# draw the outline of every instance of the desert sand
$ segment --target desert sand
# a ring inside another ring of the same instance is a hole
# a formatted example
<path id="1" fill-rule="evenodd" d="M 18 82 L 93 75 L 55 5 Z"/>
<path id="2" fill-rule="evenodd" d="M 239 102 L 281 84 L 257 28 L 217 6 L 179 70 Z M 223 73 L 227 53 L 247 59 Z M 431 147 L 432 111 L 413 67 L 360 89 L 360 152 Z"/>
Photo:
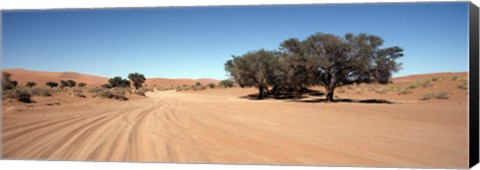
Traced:
<path id="1" fill-rule="evenodd" d="M 324 96 L 312 96 L 299 100 L 253 100 L 241 96 L 257 93 L 253 88 L 208 89 L 203 91 L 160 91 L 148 92 L 146 97 L 141 97 L 126 101 L 121 101 L 93 98 L 76 98 L 69 96 L 39 97 L 33 98 L 38 103 L 24 104 L 4 100 L 2 114 L 2 159 L 11 159 L 106 161 L 201 163 L 263 164 L 337 166 L 412 167 L 445 168 L 466 168 L 468 164 L 467 92 L 456 87 L 458 83 L 450 80 L 450 74 L 434 75 L 444 77 L 443 82 L 435 82 L 432 87 L 415 89 L 412 95 L 398 95 L 394 92 L 378 93 L 344 88 L 345 92 L 336 92 L 337 98 L 362 99 L 388 99 L 393 104 L 375 104 L 342 102 L 334 103 L 309 102 Z M 448 90 L 450 98 L 446 100 L 419 100 L 423 93 Z M 404 83 L 415 81 L 407 78 L 402 78 L 400 82 Z M 46 105 L 53 102 L 59 105 Z"/>

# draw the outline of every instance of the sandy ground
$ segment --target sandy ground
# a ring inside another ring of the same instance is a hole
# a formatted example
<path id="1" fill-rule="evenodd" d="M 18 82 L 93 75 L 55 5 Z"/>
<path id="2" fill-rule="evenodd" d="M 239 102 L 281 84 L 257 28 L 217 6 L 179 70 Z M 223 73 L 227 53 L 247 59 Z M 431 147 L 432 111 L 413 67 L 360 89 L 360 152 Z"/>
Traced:
<path id="1" fill-rule="evenodd" d="M 246 95 L 256 91 L 253 89 L 213 89 L 200 92 L 155 91 L 147 93 L 147 97 L 124 101 L 89 99 L 52 106 L 35 106 L 19 109 L 4 103 L 2 123 L 2 159 L 74 160 L 148 162 L 216 163 L 342 166 L 466 168 L 468 164 L 467 105 L 465 92 L 456 95 L 462 95 L 466 99 L 435 100 L 422 102 L 405 100 L 392 104 L 336 103 L 309 103 L 279 100 L 268 100 L 260 101 L 240 98 L 239 94 Z"/>

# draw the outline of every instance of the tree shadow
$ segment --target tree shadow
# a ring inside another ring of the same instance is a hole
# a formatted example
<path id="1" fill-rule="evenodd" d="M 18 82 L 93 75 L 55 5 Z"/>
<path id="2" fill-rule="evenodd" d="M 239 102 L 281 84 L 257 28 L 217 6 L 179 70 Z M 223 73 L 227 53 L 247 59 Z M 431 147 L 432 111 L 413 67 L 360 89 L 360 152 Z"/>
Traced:
<path id="1" fill-rule="evenodd" d="M 310 96 L 323 96 L 326 94 L 321 92 L 320 91 L 308 89 L 304 89 L 300 91 L 290 92 L 270 93 L 265 97 L 265 99 L 269 99 L 286 100 L 297 100 L 306 98 Z M 253 93 L 255 94 L 250 94 L 245 96 L 241 96 L 240 98 L 252 100 L 264 100 L 262 99 L 258 99 L 258 93 Z"/>
<path id="2" fill-rule="evenodd" d="M 302 100 L 304 99 L 312 96 L 319 97 L 325 96 L 326 94 L 317 90 L 313 90 L 305 88 L 295 91 L 284 91 L 277 93 L 270 93 L 263 99 L 258 99 L 258 93 L 255 93 L 244 96 L 241 96 L 240 98 L 252 100 L 263 100 L 267 99 L 286 100 L 286 102 L 290 102 L 313 103 L 355 103 L 376 104 L 391 104 L 395 103 L 388 100 L 382 99 L 334 99 L 336 100 L 330 102 L 323 98 L 322 99 L 318 99 Z"/>
<path id="3" fill-rule="evenodd" d="M 384 99 L 364 99 L 360 100 L 350 99 L 337 99 L 333 101 L 330 102 L 325 99 L 314 99 L 310 100 L 292 100 L 292 102 L 296 102 L 311 103 L 357 103 L 376 104 L 393 104 L 395 103 Z"/>

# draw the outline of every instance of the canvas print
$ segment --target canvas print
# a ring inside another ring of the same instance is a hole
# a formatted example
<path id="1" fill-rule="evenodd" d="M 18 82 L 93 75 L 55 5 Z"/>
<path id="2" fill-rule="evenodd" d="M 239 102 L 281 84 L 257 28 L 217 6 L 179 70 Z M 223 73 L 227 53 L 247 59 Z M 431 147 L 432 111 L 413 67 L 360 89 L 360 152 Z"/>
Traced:
<path id="1" fill-rule="evenodd" d="M 283 165 L 387 167 L 453 168 L 468 168 L 468 2 L 444 2 L 435 3 L 312 4 L 306 5 L 220 6 L 137 8 L 28 10 L 2 10 L 2 88 L 1 159 L 28 160 L 100 161 Z"/>

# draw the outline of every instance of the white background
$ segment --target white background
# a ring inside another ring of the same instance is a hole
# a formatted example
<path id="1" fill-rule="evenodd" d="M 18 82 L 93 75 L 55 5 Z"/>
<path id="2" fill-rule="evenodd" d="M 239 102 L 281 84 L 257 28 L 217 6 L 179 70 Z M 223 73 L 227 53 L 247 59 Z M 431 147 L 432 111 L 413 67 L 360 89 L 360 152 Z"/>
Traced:
<path id="1" fill-rule="evenodd" d="M 185 0 L 181 1 L 169 0 L 153 1 L 155 0 L 2 0 L 0 3 L 0 9 L 44 9 L 87 8 L 122 7 L 138 7 L 171 6 L 195 6 L 218 5 L 246 5 L 269 4 L 298 4 L 321 3 L 354 3 L 377 2 L 409 2 L 428 1 L 426 0 L 296 0 L 230 0 L 226 1 L 210 0 Z M 110 169 L 120 170 L 127 169 L 178 169 L 182 170 L 193 169 L 240 169 L 269 170 L 284 170 L 288 169 L 299 170 L 335 170 L 362 169 L 360 170 L 376 169 L 380 170 L 387 169 L 399 169 L 397 168 L 370 168 L 348 167 L 323 167 L 301 166 L 280 166 L 258 165 L 229 165 L 207 164 L 185 164 L 163 163 L 132 163 L 110 162 L 94 162 L 50 161 L 0 160 L 0 169 L 33 169 L 37 170 L 48 169 L 74 169 L 72 170 Z M 478 6 L 480 5 L 480 0 L 471 0 Z M 480 170 L 480 166 L 478 164 L 473 170 Z M 445 0 L 433 0 L 436 1 L 447 1 Z"/>

